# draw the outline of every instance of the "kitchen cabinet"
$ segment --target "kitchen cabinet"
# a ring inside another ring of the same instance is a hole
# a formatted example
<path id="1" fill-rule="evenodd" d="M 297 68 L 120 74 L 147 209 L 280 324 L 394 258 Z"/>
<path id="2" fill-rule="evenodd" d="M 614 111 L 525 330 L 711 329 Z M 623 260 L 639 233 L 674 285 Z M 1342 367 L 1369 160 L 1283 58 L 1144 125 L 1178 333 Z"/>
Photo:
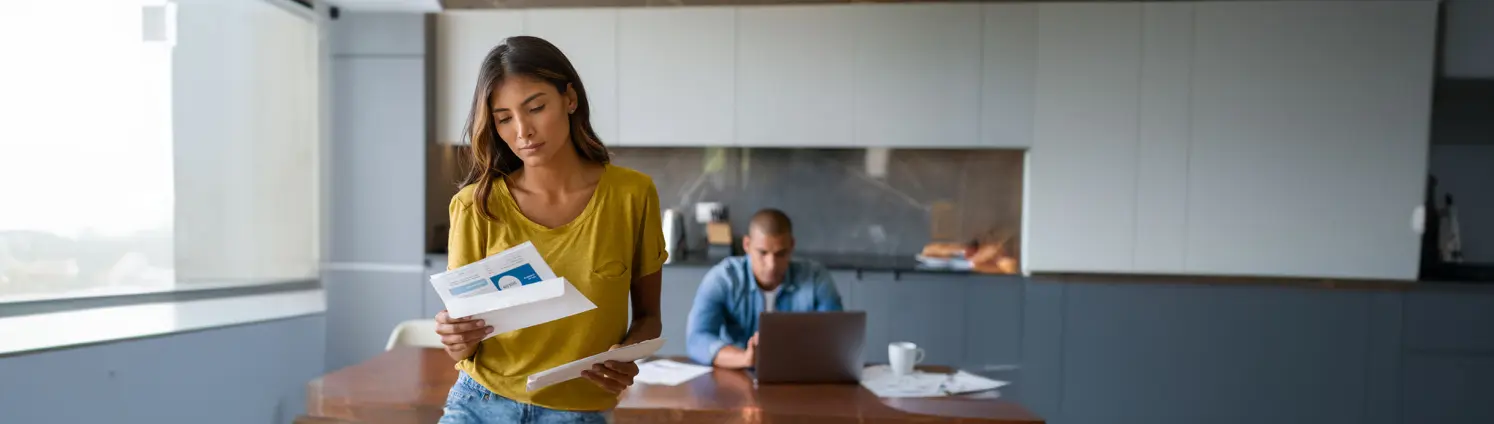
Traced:
<path id="1" fill-rule="evenodd" d="M 1142 3 L 1108 4 L 1043 4 L 1038 6 L 1037 63 L 1034 140 L 1028 159 L 1025 248 L 1028 271 L 1130 272 L 1136 243 L 1138 104 L 1140 97 Z"/>
<path id="2" fill-rule="evenodd" d="M 437 143 L 464 144 L 468 143 L 462 132 L 473 103 L 474 89 L 482 61 L 491 49 L 508 37 L 525 34 L 523 29 L 525 12 L 520 10 L 483 10 L 479 11 L 448 11 L 436 15 L 434 72 L 435 104 L 435 115 L 434 130 Z"/>
<path id="3" fill-rule="evenodd" d="M 1380 354 L 1394 355 L 1394 350 L 1377 350 L 1369 340 L 1384 329 L 1373 327 L 1371 299 L 1376 292 L 1253 286 L 1212 286 L 1102 282 L 1094 283 L 1063 283 L 1061 341 L 1056 354 L 1062 363 L 1058 379 L 1061 385 L 1061 417 L 1075 423 L 1248 423 L 1259 422 L 1364 423 L 1372 420 L 1365 415 L 1367 396 L 1381 388 L 1368 386 Z M 1024 383 L 1028 375 L 1024 364 Z"/>
<path id="4" fill-rule="evenodd" d="M 1428 128 L 1437 7 L 1433 2 L 1232 2 L 1195 4 L 1194 44 L 1189 98 L 1191 134 L 1188 157 L 1186 236 L 1187 273 L 1358 278 L 1415 279 L 1418 269 L 1420 237 L 1411 227 L 1412 210 L 1423 202 L 1428 150 Z"/>
<path id="5" fill-rule="evenodd" d="M 1488 383 L 1494 376 L 1494 356 L 1472 356 L 1428 355 L 1409 353 L 1404 361 L 1403 423 L 1434 423 L 1469 424 L 1494 422 L 1494 403 L 1488 402 L 1494 395 L 1494 391 Z"/>
<path id="6" fill-rule="evenodd" d="M 587 94 L 590 110 L 590 121 L 599 138 L 607 145 L 617 140 L 619 112 L 618 99 L 617 46 L 616 40 L 617 22 L 617 9 L 589 8 L 585 9 L 529 9 L 524 12 L 524 33 L 545 39 L 558 47 L 566 56 L 581 77 Z"/>
<path id="7" fill-rule="evenodd" d="M 1426 352 L 1477 354 L 1494 356 L 1494 339 L 1487 337 L 1473 337 L 1469 330 L 1494 328 L 1494 293 L 1474 286 L 1467 290 L 1423 290 L 1408 292 L 1405 298 L 1404 331 L 1407 349 Z"/>
<path id="8" fill-rule="evenodd" d="M 1412 209 L 1420 203 L 1425 178 L 1435 5 L 1421 2 L 1357 4 L 1326 2 L 1209 2 L 1201 3 L 1047 4 L 1039 5 L 1034 141 L 1028 160 L 1027 261 L 1028 271 L 1243 275 L 1297 277 L 1415 279 L 1420 238 L 1410 227 Z"/>
<path id="9" fill-rule="evenodd" d="M 980 147 L 1026 148 L 1032 145 L 1034 91 L 1037 55 L 1037 22 L 1038 4 L 988 3 L 983 6 L 982 53 L 979 143 Z"/>
<path id="10" fill-rule="evenodd" d="M 709 267 L 666 266 L 662 269 L 661 312 L 661 337 L 666 338 L 665 345 L 660 349 L 659 355 L 686 355 L 686 333 L 689 311 L 693 306 L 695 297 L 705 275 L 710 271 Z"/>
<path id="11" fill-rule="evenodd" d="M 737 12 L 737 40 L 735 66 L 735 144 L 747 146 L 803 146 L 850 147 L 859 144 L 853 133 L 854 116 L 850 103 L 857 93 L 854 75 L 859 74 L 856 63 L 857 22 L 849 7 L 809 5 L 740 8 Z"/>
<path id="12" fill-rule="evenodd" d="M 848 76 L 855 81 L 853 101 L 855 141 L 864 146 L 929 147 L 975 146 L 981 143 L 979 131 L 982 61 L 981 30 L 983 16 L 981 4 L 921 4 L 858 5 L 850 9 L 855 18 L 855 72 Z M 815 80 L 841 78 L 847 76 L 828 74 Z"/>
<path id="13" fill-rule="evenodd" d="M 965 315 L 960 319 L 964 324 L 964 345 L 963 362 L 956 364 L 972 371 L 979 371 L 999 366 L 1020 364 L 1022 360 L 1022 346 L 1024 299 L 1022 278 L 1013 276 L 951 276 L 950 278 L 961 278 L 965 280 L 963 299 Z"/>
<path id="14" fill-rule="evenodd" d="M 864 272 L 856 285 L 856 300 L 860 307 L 868 312 L 864 353 L 864 360 L 870 363 L 886 363 L 888 343 L 905 341 L 914 343 L 926 351 L 925 364 L 960 365 L 965 361 L 965 331 L 967 324 L 965 317 L 965 286 L 970 277 L 963 275 L 943 276 L 920 274 L 906 274 L 896 277 L 891 273 Z"/>
<path id="15" fill-rule="evenodd" d="M 617 34 L 619 117 L 619 137 L 614 145 L 695 146 L 729 145 L 733 143 L 735 106 L 734 88 L 736 9 L 727 7 L 694 7 L 690 8 L 631 8 L 619 10 Z"/>
<path id="16" fill-rule="evenodd" d="M 1192 53 L 1193 3 L 1147 3 L 1142 6 L 1141 84 L 1137 108 L 1139 126 L 1136 150 L 1136 206 L 1133 271 L 1143 273 L 1176 273 L 1184 268 L 1187 201 L 1189 126 L 1189 81 Z"/>
<path id="17" fill-rule="evenodd" d="M 840 296 L 843 310 L 861 310 L 856 302 L 855 291 L 857 276 L 856 271 L 830 271 L 831 277 L 835 284 L 837 291 Z"/>

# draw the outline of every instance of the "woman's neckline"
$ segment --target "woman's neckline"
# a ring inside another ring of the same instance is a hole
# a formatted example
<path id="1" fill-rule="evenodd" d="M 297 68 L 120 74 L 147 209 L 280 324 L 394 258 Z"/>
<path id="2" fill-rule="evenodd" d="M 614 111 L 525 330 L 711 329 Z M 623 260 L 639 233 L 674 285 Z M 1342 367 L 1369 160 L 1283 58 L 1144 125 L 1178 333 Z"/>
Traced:
<path id="1" fill-rule="evenodd" d="M 502 178 L 498 182 L 505 200 L 519 219 L 533 230 L 541 232 L 554 233 L 563 232 L 583 221 L 593 213 L 599 196 L 609 179 L 608 175 L 612 169 L 611 164 L 602 164 L 602 172 L 582 211 L 568 222 L 556 227 L 548 227 L 534 221 L 524 214 L 513 195 L 509 186 L 509 177 Z"/>

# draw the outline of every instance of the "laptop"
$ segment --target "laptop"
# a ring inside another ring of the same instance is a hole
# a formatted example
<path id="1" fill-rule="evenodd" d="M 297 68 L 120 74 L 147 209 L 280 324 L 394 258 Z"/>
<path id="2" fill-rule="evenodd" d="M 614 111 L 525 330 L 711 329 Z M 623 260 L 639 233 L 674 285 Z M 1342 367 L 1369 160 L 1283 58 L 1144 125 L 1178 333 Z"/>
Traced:
<path id="1" fill-rule="evenodd" d="M 863 356 L 866 316 L 864 311 L 845 311 L 841 312 L 785 312 L 763 313 L 759 315 L 758 343 L 754 373 L 759 384 L 780 383 L 857 383 L 864 365 Z"/>

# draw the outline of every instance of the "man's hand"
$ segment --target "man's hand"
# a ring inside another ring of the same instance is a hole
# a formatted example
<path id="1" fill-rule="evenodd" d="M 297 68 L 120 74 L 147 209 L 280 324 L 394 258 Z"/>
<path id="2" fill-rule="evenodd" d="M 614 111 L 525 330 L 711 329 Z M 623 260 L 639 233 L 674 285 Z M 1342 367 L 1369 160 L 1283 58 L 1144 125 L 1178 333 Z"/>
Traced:
<path id="1" fill-rule="evenodd" d="M 619 394 L 633 384 L 634 378 L 639 372 L 638 366 L 633 361 L 621 362 L 616 360 L 594 365 L 591 369 L 582 371 L 582 376 L 605 390 L 614 394 Z M 608 351 L 621 347 L 621 345 L 613 345 Z"/>
<path id="2" fill-rule="evenodd" d="M 751 367 L 755 367 L 756 363 L 756 356 L 759 339 L 759 333 L 755 332 L 753 336 L 748 341 L 744 356 L 746 361 L 744 368 Z"/>
<path id="3" fill-rule="evenodd" d="M 475 353 L 478 345 L 494 329 L 483 321 L 470 318 L 451 318 L 447 310 L 442 310 L 435 317 L 437 324 L 436 333 L 441 336 L 441 341 L 447 354 L 454 360 L 459 361 L 469 358 Z"/>
<path id="4" fill-rule="evenodd" d="M 732 369 L 741 369 L 754 367 L 756 363 L 756 356 L 759 338 L 757 332 L 748 340 L 746 348 L 739 348 L 734 345 L 727 345 L 718 351 L 717 355 L 713 360 L 712 365 L 723 368 Z"/>

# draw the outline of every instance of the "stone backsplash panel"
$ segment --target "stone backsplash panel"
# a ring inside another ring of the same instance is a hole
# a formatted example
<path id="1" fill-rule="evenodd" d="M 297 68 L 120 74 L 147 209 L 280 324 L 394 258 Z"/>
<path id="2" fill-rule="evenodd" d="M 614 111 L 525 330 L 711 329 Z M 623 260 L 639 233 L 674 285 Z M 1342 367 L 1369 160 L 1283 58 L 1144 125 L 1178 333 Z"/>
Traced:
<path id="1" fill-rule="evenodd" d="M 868 162 L 868 149 L 734 148 L 682 147 L 678 148 L 613 147 L 614 163 L 644 172 L 654 179 L 663 207 L 676 209 L 686 216 L 687 249 L 705 249 L 704 229 L 692 219 L 696 202 L 718 202 L 726 205 L 733 230 L 739 237 L 752 213 L 766 206 L 781 209 L 793 219 L 798 250 L 808 252 L 889 255 L 916 255 L 928 241 L 970 241 L 1001 242 L 1019 258 L 1024 151 L 983 149 L 893 149 L 886 152 L 885 174 L 874 175 L 877 164 Z M 433 147 L 429 173 L 428 251 L 444 251 L 446 226 L 445 207 L 456 190 L 452 182 L 459 170 L 463 147 Z"/>

